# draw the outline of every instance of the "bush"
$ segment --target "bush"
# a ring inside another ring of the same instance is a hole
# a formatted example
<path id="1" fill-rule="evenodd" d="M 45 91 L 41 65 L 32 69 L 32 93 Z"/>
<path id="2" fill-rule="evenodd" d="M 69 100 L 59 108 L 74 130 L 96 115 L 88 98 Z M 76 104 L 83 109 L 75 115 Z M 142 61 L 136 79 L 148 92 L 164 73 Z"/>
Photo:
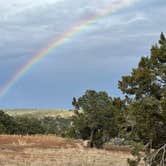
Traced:
<path id="1" fill-rule="evenodd" d="M 14 118 L 16 119 L 15 120 L 17 124 L 17 126 L 15 134 L 27 135 L 28 134 L 32 135 L 35 134 L 44 134 L 45 131 L 43 126 L 42 125 L 40 120 L 36 118 L 29 116 L 18 116 Z"/>
<path id="2" fill-rule="evenodd" d="M 14 134 L 15 132 L 15 131 L 17 124 L 14 119 L 14 118 L 5 113 L 1 110 L 0 113 L 0 124 L 1 128 L 0 126 L 2 133 L 10 134 Z"/>
<path id="3" fill-rule="evenodd" d="M 6 133 L 6 129 L 4 125 L 1 123 L 0 124 L 0 134 L 5 134 Z"/>

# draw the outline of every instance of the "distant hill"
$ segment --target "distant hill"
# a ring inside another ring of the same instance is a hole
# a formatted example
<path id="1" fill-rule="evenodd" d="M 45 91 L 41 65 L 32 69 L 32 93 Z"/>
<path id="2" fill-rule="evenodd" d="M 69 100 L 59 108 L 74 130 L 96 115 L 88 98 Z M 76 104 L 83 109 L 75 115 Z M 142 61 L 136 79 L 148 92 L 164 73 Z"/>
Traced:
<path id="1" fill-rule="evenodd" d="M 27 115 L 33 115 L 35 117 L 39 117 L 39 118 L 47 116 L 51 117 L 55 117 L 60 116 L 64 118 L 72 117 L 71 116 L 75 113 L 72 111 L 67 110 L 63 110 L 57 109 L 58 110 L 50 109 L 51 110 L 47 109 L 5 109 L 7 110 L 2 110 L 12 116 Z"/>

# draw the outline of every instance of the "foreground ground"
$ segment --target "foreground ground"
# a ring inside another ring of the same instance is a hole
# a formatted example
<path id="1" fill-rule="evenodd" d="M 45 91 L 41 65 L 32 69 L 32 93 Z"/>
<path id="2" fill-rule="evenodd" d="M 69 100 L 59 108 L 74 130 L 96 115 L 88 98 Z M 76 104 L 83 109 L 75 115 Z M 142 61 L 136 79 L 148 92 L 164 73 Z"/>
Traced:
<path id="1" fill-rule="evenodd" d="M 84 146 L 83 141 L 79 140 L 68 140 L 61 138 L 53 136 L 16 136 L 0 135 L 0 166 L 127 166 L 126 159 L 131 156 L 129 151 L 124 150 L 116 148 L 109 150 L 104 150 L 90 149 Z"/>

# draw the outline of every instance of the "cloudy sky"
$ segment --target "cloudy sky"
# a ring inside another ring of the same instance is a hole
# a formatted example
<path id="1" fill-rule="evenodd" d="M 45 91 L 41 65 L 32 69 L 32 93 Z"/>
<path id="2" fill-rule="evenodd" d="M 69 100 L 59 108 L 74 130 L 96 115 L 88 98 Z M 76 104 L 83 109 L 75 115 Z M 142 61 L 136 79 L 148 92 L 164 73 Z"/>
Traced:
<path id="1" fill-rule="evenodd" d="M 124 4 L 121 7 L 114 10 L 110 14 L 98 19 L 95 23 L 85 27 L 78 33 L 74 35 L 68 40 L 53 50 L 44 58 L 29 69 L 5 94 L 0 96 L 0 108 L 72 108 L 71 102 L 73 97 L 80 97 L 87 89 L 102 90 L 106 91 L 112 96 L 123 96 L 117 87 L 117 83 L 123 75 L 129 74 L 132 68 L 134 68 L 141 56 L 147 56 L 152 45 L 157 42 L 161 31 L 166 33 L 166 4 L 166 0 L 73 0 L 0 0 L 0 73 L 1 77 L 0 82 L 0 87 L 3 87 L 27 61 L 43 48 L 47 47 L 47 45 L 76 25 L 87 20 L 93 16 L 97 16 L 110 6 L 118 2 Z"/>

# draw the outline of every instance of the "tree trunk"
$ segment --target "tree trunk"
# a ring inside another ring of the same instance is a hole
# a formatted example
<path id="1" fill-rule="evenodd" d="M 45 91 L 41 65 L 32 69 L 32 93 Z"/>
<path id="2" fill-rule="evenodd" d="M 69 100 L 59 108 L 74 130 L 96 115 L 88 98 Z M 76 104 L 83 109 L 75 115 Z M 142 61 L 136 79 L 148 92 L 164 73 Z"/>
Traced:
<path id="1" fill-rule="evenodd" d="M 94 136 L 95 129 L 91 129 L 90 140 L 90 146 L 91 148 L 94 147 L 93 141 L 95 140 L 93 140 Z"/>

